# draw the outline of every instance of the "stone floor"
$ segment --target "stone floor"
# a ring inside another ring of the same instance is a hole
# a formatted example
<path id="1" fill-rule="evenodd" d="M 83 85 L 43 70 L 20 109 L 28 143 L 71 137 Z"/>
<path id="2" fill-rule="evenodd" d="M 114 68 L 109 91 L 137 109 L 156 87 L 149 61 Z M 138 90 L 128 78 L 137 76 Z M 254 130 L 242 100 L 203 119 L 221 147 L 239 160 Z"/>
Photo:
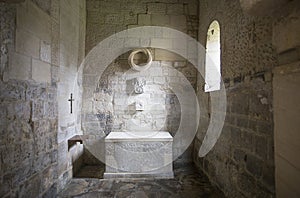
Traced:
<path id="1" fill-rule="evenodd" d="M 196 169 L 192 163 L 178 168 L 174 167 L 175 179 L 129 179 L 117 180 L 90 178 L 74 178 L 68 186 L 60 193 L 58 197 L 95 198 L 179 198 L 183 197 L 194 198 L 223 198 L 224 196 L 219 190 L 212 186 L 208 180 L 208 178 L 198 171 Z M 85 170 L 87 175 L 96 175 L 91 173 L 96 170 L 96 167 L 92 167 L 93 171 L 86 166 L 81 172 L 79 176 L 83 177 Z"/>

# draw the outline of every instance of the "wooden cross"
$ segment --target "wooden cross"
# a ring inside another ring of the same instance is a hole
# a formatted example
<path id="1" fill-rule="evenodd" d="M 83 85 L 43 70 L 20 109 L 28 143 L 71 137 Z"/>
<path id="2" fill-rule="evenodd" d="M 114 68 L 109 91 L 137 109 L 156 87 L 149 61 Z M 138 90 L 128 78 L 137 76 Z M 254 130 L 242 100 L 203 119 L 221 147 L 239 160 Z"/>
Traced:
<path id="1" fill-rule="evenodd" d="M 70 102 L 70 108 L 71 108 L 70 112 L 72 115 L 72 104 L 74 100 L 73 98 L 73 94 L 71 93 L 70 99 L 67 100 Z"/>

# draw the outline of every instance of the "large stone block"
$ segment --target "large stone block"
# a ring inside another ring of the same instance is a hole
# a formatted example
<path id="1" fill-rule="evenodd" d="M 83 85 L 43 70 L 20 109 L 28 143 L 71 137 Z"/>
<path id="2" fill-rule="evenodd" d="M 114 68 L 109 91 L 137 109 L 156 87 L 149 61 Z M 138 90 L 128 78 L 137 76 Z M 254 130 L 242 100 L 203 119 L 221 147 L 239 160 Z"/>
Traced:
<path id="1" fill-rule="evenodd" d="M 51 41 L 51 19 L 49 15 L 44 12 L 31 1 L 26 1 L 26 2 L 20 5 L 18 5 L 17 10 L 17 27 L 19 28 L 23 28 L 30 32 L 41 39 L 45 41 L 50 43 Z"/>
<path id="2" fill-rule="evenodd" d="M 77 15 L 78 14 L 71 10 L 69 6 L 65 5 L 61 10 L 60 19 L 60 47 L 59 45 L 60 51 L 60 65 L 68 67 L 72 66 L 76 66 L 76 68 L 78 63 L 79 41 L 79 19 Z"/>
<path id="3" fill-rule="evenodd" d="M 26 31 L 18 28 L 16 31 L 16 52 L 30 56 L 35 58 L 39 58 L 39 54 L 40 42 L 39 38 L 38 38 L 33 34 Z"/>
<path id="4" fill-rule="evenodd" d="M 172 145 L 173 137 L 167 132 L 133 132 L 129 133 L 121 132 L 112 132 L 105 138 L 106 162 L 106 171 L 104 174 L 104 178 L 119 178 L 125 177 L 141 178 L 139 177 L 173 178 L 172 161 Z"/>
<path id="5" fill-rule="evenodd" d="M 151 17 L 151 23 L 152 25 L 163 26 L 168 26 L 170 22 L 169 15 L 159 14 L 152 14 Z"/>
<path id="6" fill-rule="evenodd" d="M 51 63 L 51 45 L 48 43 L 44 41 L 41 41 L 40 50 L 40 59 L 45 62 L 50 63 Z"/>
<path id="7" fill-rule="evenodd" d="M 36 81 L 37 82 L 42 82 L 51 83 L 51 65 L 48 63 L 43 62 L 39 60 L 33 59 L 32 60 L 32 79 Z"/>
<path id="8" fill-rule="evenodd" d="M 155 38 L 154 38 L 152 39 L 151 40 L 151 45 L 156 46 L 161 46 L 163 48 L 172 48 L 172 39 Z"/>
<path id="9" fill-rule="evenodd" d="M 150 25 L 151 23 L 151 15 L 147 14 L 139 14 L 138 17 L 138 24 L 141 25 Z"/>
<path id="10" fill-rule="evenodd" d="M 11 53 L 9 63 L 8 75 L 4 78 L 7 79 L 11 79 L 26 80 L 30 79 L 31 75 L 31 58 L 17 53 Z"/>

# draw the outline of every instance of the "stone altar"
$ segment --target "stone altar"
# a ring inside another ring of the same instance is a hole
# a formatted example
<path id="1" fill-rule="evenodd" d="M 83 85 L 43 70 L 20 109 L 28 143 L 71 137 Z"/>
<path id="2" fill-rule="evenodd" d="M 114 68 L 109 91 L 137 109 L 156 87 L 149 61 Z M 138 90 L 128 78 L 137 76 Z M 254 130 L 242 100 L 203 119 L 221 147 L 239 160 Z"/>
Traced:
<path id="1" fill-rule="evenodd" d="M 105 153 L 106 169 L 104 174 L 104 178 L 174 178 L 172 162 L 172 145 L 173 139 L 169 132 L 111 132 L 105 139 L 105 147 L 106 155 Z"/>

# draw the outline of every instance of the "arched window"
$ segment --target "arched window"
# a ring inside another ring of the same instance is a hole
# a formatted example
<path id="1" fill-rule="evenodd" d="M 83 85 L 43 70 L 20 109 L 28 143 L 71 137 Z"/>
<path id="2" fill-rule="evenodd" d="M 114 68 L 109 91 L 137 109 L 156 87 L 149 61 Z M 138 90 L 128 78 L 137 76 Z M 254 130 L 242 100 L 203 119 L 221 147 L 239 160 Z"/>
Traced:
<path id="1" fill-rule="evenodd" d="M 216 90 L 220 90 L 221 74 L 221 65 L 220 34 L 220 27 L 219 23 L 215 19 L 210 25 L 207 34 L 206 52 L 205 65 L 205 92 L 215 91 Z"/>

